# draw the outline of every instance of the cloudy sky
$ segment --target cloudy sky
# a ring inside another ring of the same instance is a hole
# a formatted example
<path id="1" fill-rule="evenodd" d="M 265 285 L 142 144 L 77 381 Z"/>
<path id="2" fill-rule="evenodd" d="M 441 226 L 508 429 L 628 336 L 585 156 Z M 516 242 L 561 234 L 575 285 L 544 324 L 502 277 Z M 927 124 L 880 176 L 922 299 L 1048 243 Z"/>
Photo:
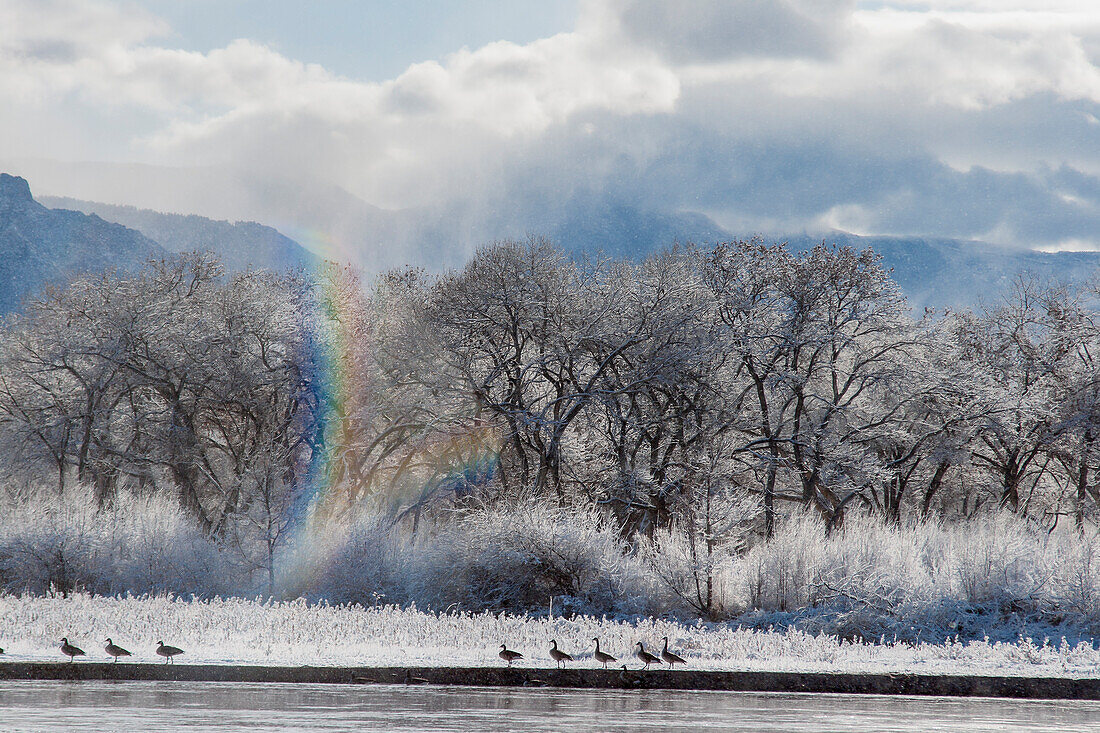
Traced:
<path id="1" fill-rule="evenodd" d="M 376 207 L 403 209 L 477 200 L 498 210 L 517 200 L 535 209 L 595 198 L 663 212 L 701 212 L 731 231 L 822 231 L 833 228 L 864 234 L 913 234 L 972 238 L 1019 246 L 1100 249 L 1100 4 L 1092 0 L 564 0 L 403 0 L 275 0 L 0 0 L 0 164 L 13 172 L 47 170 L 42 161 L 58 161 L 35 191 L 105 199 L 125 197 L 100 171 L 67 189 L 64 163 L 144 164 L 160 171 L 215 170 L 253 181 L 310 182 L 335 186 Z M 181 196 L 174 209 L 217 214 L 199 197 Z M 141 167 L 100 168 L 133 178 Z"/>

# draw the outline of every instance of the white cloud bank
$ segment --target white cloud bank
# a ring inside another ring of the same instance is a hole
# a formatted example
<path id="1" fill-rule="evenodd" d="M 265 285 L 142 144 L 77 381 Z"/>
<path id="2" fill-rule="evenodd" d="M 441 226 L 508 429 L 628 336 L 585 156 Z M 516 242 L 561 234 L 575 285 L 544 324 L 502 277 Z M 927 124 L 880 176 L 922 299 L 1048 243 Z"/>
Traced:
<path id="1" fill-rule="evenodd" d="M 698 210 L 742 231 L 838 227 L 861 232 L 959 236 L 1038 246 L 1100 246 L 1100 8 L 1093 2 L 959 0 L 858 3 L 850 0 L 588 0 L 574 30 L 524 45 L 502 41 L 411 66 L 396 79 L 374 84 L 341 77 L 244 38 L 206 53 L 173 50 L 163 21 L 128 4 L 103 0 L 0 0 L 0 160 L 33 157 L 211 166 L 259 179 L 327 181 L 386 207 L 437 206 L 468 200 L 493 209 L 546 210 L 584 195 L 667 211 Z"/>

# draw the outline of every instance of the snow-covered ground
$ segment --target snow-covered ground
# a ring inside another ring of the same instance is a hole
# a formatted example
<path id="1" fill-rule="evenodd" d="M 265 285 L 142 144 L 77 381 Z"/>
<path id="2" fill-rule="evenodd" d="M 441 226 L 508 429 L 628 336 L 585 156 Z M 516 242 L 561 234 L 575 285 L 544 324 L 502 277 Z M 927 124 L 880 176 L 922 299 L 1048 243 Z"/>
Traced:
<path id="1" fill-rule="evenodd" d="M 1100 653 L 1093 645 L 1023 639 L 1013 643 L 980 641 L 888 645 L 840 641 L 836 637 L 799 632 L 739 630 L 725 625 L 687 625 L 660 620 L 632 622 L 587 617 L 574 619 L 484 614 L 434 614 L 401 608 L 311 605 L 301 602 L 262 602 L 240 599 L 189 601 L 167 598 L 111 598 L 81 595 L 67 597 L 0 595 L 0 646 L 6 650 L 0 661 L 60 661 L 59 640 L 63 635 L 89 653 L 80 663 L 108 661 L 102 649 L 106 636 L 134 653 L 133 661 L 161 662 L 154 652 L 158 639 L 185 649 L 181 663 L 365 666 L 481 666 L 502 664 L 496 655 L 502 641 L 525 654 L 521 666 L 552 667 L 548 651 L 551 638 L 577 657 L 577 665 L 593 666 L 591 638 L 599 636 L 602 648 L 634 667 L 638 664 L 629 654 L 635 641 L 642 640 L 648 649 L 658 649 L 664 635 L 693 668 L 717 670 L 946 673 L 1081 677 L 1100 675 Z"/>

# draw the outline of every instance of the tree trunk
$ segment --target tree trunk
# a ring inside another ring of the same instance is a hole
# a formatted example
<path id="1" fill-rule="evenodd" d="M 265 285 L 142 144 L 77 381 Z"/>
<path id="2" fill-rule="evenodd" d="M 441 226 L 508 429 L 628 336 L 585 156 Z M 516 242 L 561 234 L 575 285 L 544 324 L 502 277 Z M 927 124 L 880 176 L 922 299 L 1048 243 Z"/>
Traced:
<path id="1" fill-rule="evenodd" d="M 930 506 L 934 496 L 938 491 L 941 486 L 946 473 L 950 466 L 949 461 L 941 461 L 938 465 L 932 477 L 926 490 L 922 504 L 922 508 L 921 515 L 922 519 L 927 519 L 930 511 Z"/>
<path id="2" fill-rule="evenodd" d="M 1075 520 L 1078 531 L 1083 531 L 1085 506 L 1088 499 L 1088 491 L 1087 487 L 1088 477 L 1088 456 L 1093 438 L 1090 432 L 1086 431 L 1082 437 L 1079 458 L 1079 468 L 1077 478 L 1077 488 Z"/>

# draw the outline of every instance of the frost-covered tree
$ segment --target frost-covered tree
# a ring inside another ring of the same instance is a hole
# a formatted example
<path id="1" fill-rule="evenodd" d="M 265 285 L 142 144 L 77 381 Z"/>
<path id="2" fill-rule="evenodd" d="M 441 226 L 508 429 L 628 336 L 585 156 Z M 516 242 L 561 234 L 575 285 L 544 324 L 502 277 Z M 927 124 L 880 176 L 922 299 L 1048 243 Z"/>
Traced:
<path id="1" fill-rule="evenodd" d="M 1057 416 L 1054 430 L 1059 436 L 1047 450 L 1054 456 L 1053 473 L 1071 496 L 1064 507 L 1050 507 L 1056 517 L 1064 511 L 1072 512 L 1078 529 L 1083 529 L 1086 516 L 1094 517 L 1100 505 L 1100 494 L 1094 468 L 1099 458 L 1096 445 L 1100 430 L 1100 364 L 1095 360 L 1100 348 L 1100 327 L 1095 310 L 1096 287 L 1083 288 L 1058 285 L 1041 290 L 1038 308 L 1041 320 L 1049 334 L 1051 353 L 1056 356 Z"/>
<path id="2" fill-rule="evenodd" d="M 889 479 L 889 461 L 904 457 L 904 450 L 890 459 L 875 451 L 872 439 L 895 427 L 908 400 L 898 397 L 911 385 L 911 367 L 920 350 L 904 300 L 875 254 L 820 246 L 800 256 L 753 241 L 716 247 L 707 257 L 705 271 L 723 327 L 723 345 L 735 363 L 730 384 L 737 393 L 741 427 L 746 439 L 741 449 L 764 466 L 762 487 L 766 534 L 774 527 L 776 497 L 815 507 L 833 526 L 853 500 L 873 501 L 872 490 Z"/>
<path id="3" fill-rule="evenodd" d="M 715 339 L 716 327 L 714 313 L 698 272 L 696 258 L 690 251 L 673 251 L 634 265 L 621 264 L 611 269 L 605 285 L 611 307 L 600 322 L 601 328 L 587 347 L 600 367 L 592 384 L 594 396 L 587 420 L 592 427 L 594 449 L 605 458 L 607 491 L 599 499 L 613 507 L 627 531 L 652 532 L 655 528 L 668 526 L 683 494 L 693 482 L 692 456 L 705 443 L 730 429 L 726 391 L 718 376 L 725 358 Z"/>
<path id="4" fill-rule="evenodd" d="M 8 326 L 0 375 L 3 386 L 0 408 L 9 431 L 38 441 L 58 466 L 59 483 L 71 472 L 78 481 L 93 484 L 98 504 L 109 503 L 120 482 L 173 489 L 182 507 L 209 532 L 222 528 L 225 517 L 246 507 L 257 476 L 263 472 L 290 484 L 300 456 L 302 426 L 313 419 L 303 407 L 309 388 L 308 356 L 303 356 L 305 289 L 296 278 L 254 271 L 226 280 L 218 262 L 209 256 L 195 254 L 152 264 L 135 276 L 110 275 L 78 279 L 65 288 L 49 289 Z"/>
<path id="5" fill-rule="evenodd" d="M 1047 476 L 1053 457 L 1050 450 L 1061 437 L 1066 425 L 1058 413 L 1061 393 L 1058 375 L 1068 351 L 1053 339 L 1049 323 L 1043 318 L 1041 288 L 1033 281 L 1022 277 L 1000 304 L 979 314 L 962 314 L 957 320 L 957 337 L 965 364 L 973 373 L 984 377 L 985 398 L 990 407 L 985 411 L 972 451 L 974 462 L 986 471 L 998 505 L 1014 511 L 1029 512 L 1033 499 L 1043 500 L 1043 479 Z"/>

